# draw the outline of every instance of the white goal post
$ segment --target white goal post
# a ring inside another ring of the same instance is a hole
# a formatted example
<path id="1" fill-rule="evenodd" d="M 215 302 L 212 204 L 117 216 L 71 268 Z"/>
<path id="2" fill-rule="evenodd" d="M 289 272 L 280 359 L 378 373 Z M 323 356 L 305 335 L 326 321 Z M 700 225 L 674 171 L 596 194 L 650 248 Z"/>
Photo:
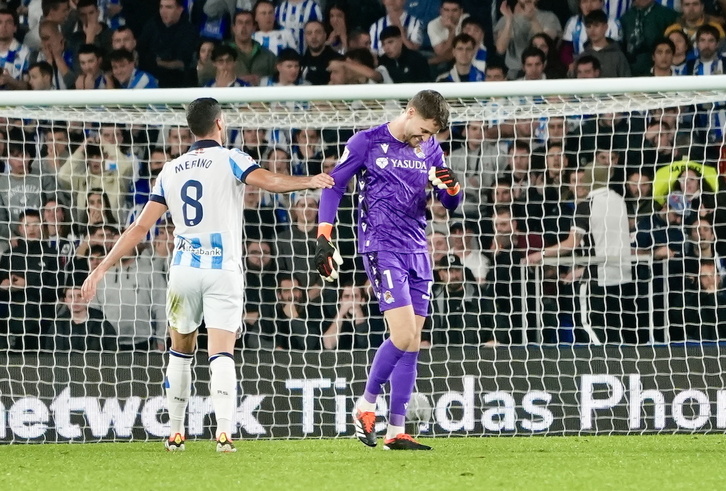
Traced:
<path id="1" fill-rule="evenodd" d="M 96 330 L 75 331 L 73 289 L 143 205 L 156 166 L 187 147 L 184 106 L 198 97 L 215 97 L 222 105 L 230 136 L 228 144 L 257 154 L 262 165 L 277 171 L 308 173 L 334 164 L 350 134 L 391 120 L 420 89 L 439 90 L 451 105 L 450 127 L 439 137 L 449 162 L 465 185 L 464 209 L 449 217 L 431 203 L 431 252 L 437 277 L 410 417 L 416 432 L 432 436 L 630 434 L 653 432 L 723 432 L 726 427 L 723 344 L 726 340 L 726 213 L 720 171 L 725 166 L 726 76 L 705 76 L 435 84 L 14 92 L 0 94 L 0 443 L 118 441 L 164 437 L 168 430 L 162 386 L 165 342 L 163 299 L 169 258 L 165 238 L 172 230 L 161 222 L 136 256 L 121 266 L 102 297 L 92 303 Z M 350 437 L 354 432 L 348 418 L 355 395 L 361 393 L 369 362 L 385 331 L 380 313 L 368 297 L 360 262 L 355 259 L 355 189 L 351 189 L 341 208 L 338 240 L 345 254 L 345 281 L 326 287 L 309 267 L 316 194 L 250 195 L 246 227 L 247 313 L 235 360 L 241 365 L 236 438 Z M 612 209 L 591 207 L 583 225 L 580 204 L 592 199 L 585 183 L 592 162 L 609 170 L 603 186 L 622 199 L 628 225 L 627 254 L 614 257 L 597 249 L 608 230 L 597 232 L 597 216 L 610 216 Z M 209 438 L 212 417 L 206 358 L 201 352 L 194 363 L 195 387 L 189 407 L 189 438 Z M 584 233 L 574 251 L 526 265 L 525 257 L 563 242 L 574 227 Z M 345 303 L 345 294 L 353 298 L 344 333 L 334 334 L 328 327 Z M 614 264 L 628 271 L 629 281 L 602 286 L 603 271 Z M 377 413 L 387 414 L 386 398 L 381 397 Z M 290 305 L 301 318 L 288 318 Z"/>

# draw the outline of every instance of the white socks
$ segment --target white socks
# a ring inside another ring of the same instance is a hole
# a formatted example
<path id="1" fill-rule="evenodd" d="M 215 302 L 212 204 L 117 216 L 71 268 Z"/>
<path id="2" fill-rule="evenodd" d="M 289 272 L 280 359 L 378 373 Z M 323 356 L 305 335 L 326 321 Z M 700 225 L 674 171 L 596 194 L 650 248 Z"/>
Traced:
<path id="1" fill-rule="evenodd" d="M 192 354 L 181 353 L 170 350 L 169 360 L 166 372 L 165 386 L 166 390 L 168 410 L 170 419 L 170 437 L 178 433 L 185 437 L 185 431 L 184 424 L 187 406 L 191 391 L 191 363 L 193 358 Z"/>
<path id="2" fill-rule="evenodd" d="M 237 388 L 235 365 L 234 361 L 230 354 L 226 353 L 219 353 L 210 357 L 211 384 L 210 385 L 211 397 L 217 423 L 215 438 L 219 438 L 221 433 L 226 433 L 229 439 L 233 433 L 233 425 L 235 420 L 236 406 L 236 386 Z"/>
<path id="3" fill-rule="evenodd" d="M 394 438 L 398 435 L 402 433 L 405 433 L 405 429 L 404 426 L 396 426 L 392 425 L 389 423 L 387 427 L 386 436 L 386 440 L 389 440 Z"/>

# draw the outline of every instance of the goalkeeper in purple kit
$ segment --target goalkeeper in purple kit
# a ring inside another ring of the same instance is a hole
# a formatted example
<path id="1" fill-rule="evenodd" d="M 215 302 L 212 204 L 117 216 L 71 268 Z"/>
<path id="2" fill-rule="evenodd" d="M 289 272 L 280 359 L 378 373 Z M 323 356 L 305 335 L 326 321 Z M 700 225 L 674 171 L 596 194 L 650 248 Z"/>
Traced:
<path id="1" fill-rule="evenodd" d="M 449 108 L 443 97 L 435 90 L 423 90 L 413 97 L 402 114 L 390 122 L 358 133 L 349 139 L 343 154 L 331 174 L 335 181 L 335 186 L 322 192 L 319 209 L 319 224 L 315 263 L 320 274 L 328 281 L 336 280 L 342 259 L 331 241 L 332 227 L 340 200 L 350 179 L 357 174 L 359 195 L 358 249 L 390 332 L 390 337 L 377 349 L 363 396 L 356 404 L 354 415 L 356 433 L 361 442 L 371 447 L 376 446 L 375 419 L 376 398 L 382 391 L 383 384 L 390 380 L 390 412 L 384 448 L 392 450 L 431 450 L 429 446 L 418 443 L 404 432 L 406 408 L 415 384 L 421 333 L 429 308 L 433 278 L 425 230 L 429 186 L 433 186 L 437 197 L 447 209 L 455 209 L 461 201 L 460 187 L 452 171 L 446 165 L 442 151 L 434 135 L 448 126 Z"/>

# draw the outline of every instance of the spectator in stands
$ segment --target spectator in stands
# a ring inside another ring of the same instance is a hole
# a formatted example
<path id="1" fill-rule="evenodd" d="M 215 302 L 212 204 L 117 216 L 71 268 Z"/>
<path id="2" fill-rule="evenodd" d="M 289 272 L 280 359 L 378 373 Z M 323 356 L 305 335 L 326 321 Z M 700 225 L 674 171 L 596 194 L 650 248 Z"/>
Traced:
<path id="1" fill-rule="evenodd" d="M 69 150 L 70 146 L 67 126 L 63 123 L 59 125 L 52 125 L 45 129 L 42 141 L 43 145 L 42 152 L 41 167 L 40 165 L 41 174 L 47 173 L 55 176 L 58 170 L 69 156 Z"/>
<path id="2" fill-rule="evenodd" d="M 508 68 L 504 65 L 494 61 L 489 61 L 486 68 L 485 75 L 485 81 L 490 82 L 503 81 L 507 80 Z"/>
<path id="3" fill-rule="evenodd" d="M 321 142 L 321 136 L 319 130 L 309 128 L 300 130 L 293 130 L 293 143 L 291 149 L 291 163 L 292 175 L 315 175 L 321 172 L 321 168 L 323 157 Z"/>
<path id="4" fill-rule="evenodd" d="M 86 206 L 87 191 L 98 188 L 107 194 L 116 223 L 120 223 L 120 211 L 133 174 L 133 162 L 122 153 L 119 146 L 109 143 L 98 144 L 87 141 L 79 146 L 58 171 L 58 180 L 75 192 L 74 201 L 75 205 L 79 211 L 84 210 Z M 116 169 L 105 169 L 104 162 L 105 158 L 117 163 Z"/>
<path id="5" fill-rule="evenodd" d="M 102 53 L 108 53 L 113 49 L 112 44 L 112 38 L 113 32 L 100 18 L 100 13 L 98 5 L 98 0 L 77 0 L 76 8 L 78 15 L 78 23 L 75 32 L 70 35 L 68 39 L 68 47 L 77 57 L 79 48 L 87 43 L 95 46 L 100 49 Z"/>
<path id="6" fill-rule="evenodd" d="M 307 48 L 304 53 L 301 62 L 303 69 L 303 79 L 314 85 L 327 85 L 330 79 L 330 76 L 327 68 L 331 60 L 340 58 L 340 55 L 330 46 L 326 42 L 326 34 L 323 23 L 317 21 L 309 21 L 304 28 L 304 35 Z"/>
<path id="7" fill-rule="evenodd" d="M 98 285 L 97 294 L 90 306 L 102 310 L 107 320 L 111 323 L 118 335 L 118 346 L 120 350 L 145 352 L 154 349 L 164 349 L 166 330 L 164 306 L 165 302 L 163 289 L 154 288 L 154 271 L 150 258 L 139 256 L 135 250 L 131 255 L 122 259 Z"/>
<path id="8" fill-rule="evenodd" d="M 419 19 L 418 19 L 405 10 L 405 0 L 383 0 L 382 2 L 386 11 L 386 15 L 382 17 L 370 26 L 370 35 L 372 42 L 372 50 L 380 56 L 384 53 L 381 38 L 382 31 L 389 26 L 393 26 L 398 27 L 401 34 L 401 39 L 404 46 L 413 51 L 417 51 L 421 46 L 423 41 L 423 27 Z"/>
<path id="9" fill-rule="evenodd" d="M 518 80 L 543 80 L 547 78 L 545 73 L 546 63 L 546 56 L 544 52 L 538 48 L 534 47 L 527 47 L 522 53 L 522 77 Z"/>
<path id="10" fill-rule="evenodd" d="M 301 65 L 302 57 L 298 52 L 291 48 L 286 48 L 281 50 L 276 62 L 276 71 L 274 75 L 270 77 L 265 77 L 260 80 L 260 86 L 290 86 L 307 84 L 301 77 Z"/>
<path id="11" fill-rule="evenodd" d="M 79 234 L 80 242 L 76 251 L 74 262 L 78 259 L 89 257 L 94 247 L 101 247 L 104 253 L 101 255 L 105 257 L 105 251 L 109 251 L 118 239 L 120 235 L 118 228 L 109 224 L 91 227 Z M 77 263 L 70 269 L 75 270 L 79 269 Z M 81 264 L 82 267 L 87 267 L 87 264 Z"/>
<path id="12" fill-rule="evenodd" d="M 54 90 L 53 83 L 53 75 L 54 73 L 53 68 L 47 61 L 41 61 L 30 64 L 28 71 L 28 83 L 31 90 Z"/>
<path id="13" fill-rule="evenodd" d="M 551 12 L 537 9 L 538 0 L 518 0 L 513 10 L 507 2 L 502 2 L 500 9 L 502 16 L 494 27 L 494 33 L 496 40 L 496 47 L 498 55 L 505 56 L 505 62 L 510 71 L 510 76 L 517 74 L 522 67 L 521 58 L 523 51 L 529 46 L 530 40 L 537 33 L 544 32 L 553 39 L 558 39 L 562 31 L 559 19 Z"/>
<path id="14" fill-rule="evenodd" d="M 20 43 L 14 37 L 17 31 L 18 25 L 17 15 L 12 11 L 8 9 L 0 9 L 0 66 L 3 70 L 0 74 L 0 88 L 7 90 L 22 90 L 28 88 L 27 78 L 28 74 L 30 55 L 30 51 L 27 46 Z"/>
<path id="15" fill-rule="evenodd" d="M 567 74 L 567 69 L 562 63 L 559 58 L 557 49 L 556 49 L 554 40 L 550 36 L 545 33 L 539 33 L 534 35 L 530 41 L 530 47 L 538 48 L 545 54 L 545 68 L 544 72 L 547 79 L 555 79 L 566 78 Z"/>
<path id="16" fill-rule="evenodd" d="M 526 198 L 526 189 L 528 189 L 530 184 L 530 168 L 531 150 L 529 144 L 523 140 L 516 140 L 510 147 L 508 152 L 509 158 L 504 173 L 512 177 L 512 197 L 514 201 L 524 201 Z"/>
<path id="17" fill-rule="evenodd" d="M 210 39 L 202 38 L 196 52 L 196 85 L 200 85 L 200 80 L 202 79 L 204 70 L 212 63 L 212 52 L 219 44 L 216 40 Z M 211 79 L 206 82 L 209 83 Z"/>
<path id="18" fill-rule="evenodd" d="M 262 317 L 266 312 L 267 307 L 275 304 L 277 300 L 277 282 L 276 278 L 277 272 L 277 265 L 275 260 L 274 237 L 260 236 L 258 231 L 253 235 L 246 233 L 247 239 L 245 245 L 245 296 L 244 329 L 245 333 L 243 343 L 246 348 L 255 349 L 262 345 L 261 337 L 263 333 L 261 323 Z M 245 231 L 249 230 L 249 223 L 245 221 L 246 225 Z M 245 186 L 246 197 L 250 186 Z M 249 209 L 245 206 L 245 219 Z M 271 339 L 266 339 L 271 344 Z"/>
<path id="19" fill-rule="evenodd" d="M 651 76 L 676 76 L 677 74 L 673 67 L 673 63 L 675 48 L 675 46 L 671 40 L 667 38 L 663 38 L 655 44 L 652 55 L 653 65 L 651 69 Z"/>
<path id="20" fill-rule="evenodd" d="M 290 212 L 292 224 L 289 230 L 285 230 L 279 234 L 278 244 L 280 270 L 291 273 L 298 280 L 301 287 L 308 292 L 308 299 L 315 300 L 320 297 L 322 286 L 322 279 L 313 266 L 316 243 L 316 224 L 317 210 L 319 199 L 317 194 L 302 191 L 294 196 Z"/>
<path id="21" fill-rule="evenodd" d="M 275 349 L 292 350 L 320 350 L 320 327 L 319 320 L 323 317 L 318 313 L 312 312 L 315 308 L 305 297 L 304 287 L 302 288 L 297 277 L 286 272 L 282 272 L 277 275 L 276 302 L 265 309 L 267 311 L 262 320 L 264 334 L 274 332 L 274 345 Z"/>
<path id="22" fill-rule="evenodd" d="M 355 49 L 349 49 L 345 56 L 345 60 L 331 60 L 328 67 L 331 74 L 331 79 L 330 84 L 364 84 L 387 83 L 394 83 L 385 67 L 381 66 L 376 67 L 374 56 L 370 51 L 364 48 L 357 48 Z"/>
<path id="23" fill-rule="evenodd" d="M 660 4 L 654 0 L 633 0 L 632 7 L 627 10 L 620 19 L 622 27 L 624 50 L 630 62 L 632 76 L 643 76 L 648 74 L 651 65 L 650 60 L 652 51 L 656 42 L 663 34 L 668 26 L 676 21 L 678 14 L 673 10 Z"/>
<path id="24" fill-rule="evenodd" d="M 628 314 L 633 312 L 631 286 L 630 237 L 625 203 L 622 197 L 608 188 L 609 180 L 609 168 L 591 163 L 585 168 L 584 183 L 589 189 L 587 199 L 577 204 L 575 219 L 567 239 L 528 256 L 527 264 L 539 264 L 544 257 L 557 257 L 571 253 L 585 244 L 586 253 L 602 261 L 597 266 L 585 270 L 590 289 L 588 312 L 590 317 L 589 325 L 584 326 L 591 342 L 618 342 L 634 343 L 638 340 L 633 321 Z M 619 263 L 611 258 L 619 257 Z"/>
<path id="25" fill-rule="evenodd" d="M 110 76 L 104 74 L 102 67 L 103 57 L 101 49 L 91 44 L 85 44 L 78 49 L 78 60 L 80 67 L 80 73 L 76 79 L 75 84 L 75 89 L 103 89 L 113 87 L 113 82 Z"/>
<path id="26" fill-rule="evenodd" d="M 588 39 L 582 52 L 583 56 L 589 55 L 599 59 L 601 66 L 601 76 L 606 78 L 619 77 L 628 77 L 631 75 L 630 66 L 626 57 L 621 50 L 619 43 L 610 38 L 606 37 L 607 32 L 609 28 L 607 14 L 601 10 L 594 10 L 587 15 L 584 20 Z"/>
<path id="27" fill-rule="evenodd" d="M 337 53 L 343 54 L 347 51 L 348 45 L 348 27 L 350 23 L 348 12 L 346 9 L 348 5 L 343 1 L 326 2 L 325 20 L 326 24 L 326 30 L 329 33 L 325 44 L 329 46 Z"/>
<path id="28" fill-rule="evenodd" d="M 275 11 L 276 19 L 279 25 L 284 29 L 289 30 L 296 41 L 296 46 L 302 54 L 306 49 L 303 30 L 306 23 L 312 20 L 322 21 L 323 19 L 321 10 L 319 4 L 314 0 L 282 0 L 278 5 Z"/>
<path id="29" fill-rule="evenodd" d="M 254 31 L 254 21 L 252 12 L 243 10 L 234 15 L 232 27 L 233 36 L 232 45 L 237 51 L 236 76 L 252 85 L 259 85 L 261 78 L 272 76 L 275 70 L 276 58 L 272 52 L 262 46 L 252 38 Z M 203 84 L 213 77 L 212 66 L 202 72 L 199 82 Z"/>
<path id="30" fill-rule="evenodd" d="M 101 227 L 107 225 L 118 227 L 118 221 L 112 208 L 107 194 L 97 187 L 87 192 L 85 203 L 86 205 L 84 210 L 80 211 L 76 224 L 78 229 L 79 234 L 87 235 L 91 227 Z"/>
<path id="31" fill-rule="evenodd" d="M 18 219 L 17 226 L 18 236 L 10 250 L 0 258 L 0 297 L 9 307 L 9 317 L 5 331 L 8 335 L 6 348 L 24 350 L 39 348 L 42 335 L 48 332 L 52 320 L 54 307 L 57 297 L 56 289 L 58 285 L 59 273 L 56 250 L 43 241 L 43 230 L 39 211 L 33 209 L 23 210 Z"/>
<path id="32" fill-rule="evenodd" d="M 54 194 L 57 190 L 58 186 L 54 176 L 42 175 L 38 172 L 33 172 L 32 166 L 35 155 L 35 149 L 33 145 L 19 143 L 19 137 L 12 132 L 11 140 L 8 145 L 8 157 L 7 162 L 9 169 L 8 174 L 0 174 L 0 240 L 7 241 L 15 234 L 20 232 L 10 224 L 20 222 L 22 214 L 28 209 L 37 210 L 41 208 L 45 196 Z"/>
<path id="33" fill-rule="evenodd" d="M 299 52 L 302 52 L 291 30 L 280 28 L 276 24 L 274 3 L 270 0 L 257 0 L 252 11 L 256 28 L 252 38 L 277 56 L 282 49 L 291 48 Z"/>
<path id="34" fill-rule="evenodd" d="M 349 35 L 348 48 L 346 52 L 351 50 L 364 48 L 371 51 L 372 45 L 372 41 L 369 33 L 365 31 L 359 30 L 352 30 Z"/>
<path id="35" fill-rule="evenodd" d="M 451 70 L 440 75 L 436 80 L 438 82 L 477 82 L 484 81 L 485 77 L 485 73 L 474 66 L 473 62 L 476 51 L 476 43 L 474 39 L 467 34 L 463 33 L 456 36 L 452 41 L 452 49 L 454 60 L 454 65 Z"/>
<path id="36" fill-rule="evenodd" d="M 721 38 L 718 30 L 714 27 L 707 24 L 698 28 L 696 36 L 696 45 L 699 57 L 687 63 L 687 74 L 694 75 L 716 75 L 725 73 L 725 68 L 724 54 L 718 52 L 718 48 Z"/>
<path id="37" fill-rule="evenodd" d="M 42 0 L 42 21 L 27 32 L 23 39 L 23 44 L 28 47 L 31 51 L 38 51 L 42 49 L 42 39 L 40 33 L 40 26 L 44 20 L 55 23 L 59 27 L 64 37 L 69 36 L 74 30 L 76 26 L 77 16 L 75 10 L 71 9 L 70 0 Z"/>
<path id="38" fill-rule="evenodd" d="M 685 273 L 696 283 L 700 267 L 703 261 L 711 262 L 715 268 L 717 274 L 723 278 L 726 273 L 726 258 L 717 253 L 716 246 L 716 238 L 710 218 L 706 217 L 702 217 L 697 219 L 689 229 L 689 239 L 686 249 L 687 253 L 685 265 Z"/>
<path id="39" fill-rule="evenodd" d="M 586 29 L 585 18 L 590 12 L 597 10 L 605 11 L 605 0 L 579 0 L 579 14 L 569 18 L 564 29 L 560 51 L 562 60 L 569 65 L 584 52 L 585 44 L 588 40 L 588 33 Z M 620 26 L 616 19 L 608 17 L 605 37 L 619 42 L 622 39 Z"/>
<path id="40" fill-rule="evenodd" d="M 494 234 L 489 252 L 491 256 L 491 264 L 482 295 L 483 305 L 481 311 L 487 313 L 484 325 L 494 327 L 494 341 L 506 344 L 522 342 L 521 335 L 522 319 L 521 298 L 521 277 L 519 264 L 523 256 L 519 246 L 519 232 L 517 222 L 509 206 L 500 205 L 495 207 L 491 219 Z"/>
<path id="41" fill-rule="evenodd" d="M 479 251 L 479 247 L 475 243 L 474 238 L 478 232 L 470 221 L 466 226 L 461 222 L 453 222 L 449 228 L 449 252 L 459 258 L 465 270 L 465 277 L 467 281 L 472 281 L 477 284 L 481 284 L 484 282 L 490 267 L 490 261 Z"/>
<path id="42" fill-rule="evenodd" d="M 725 322 L 726 318 L 726 290 L 724 290 L 724 279 L 716 263 L 712 260 L 705 259 L 700 261 L 697 279 L 697 287 L 687 293 L 685 304 L 684 317 L 686 321 L 685 329 L 686 341 L 694 341 L 713 342 L 723 340 L 726 336 Z"/>
<path id="43" fill-rule="evenodd" d="M 504 167 L 497 142 L 484 139 L 483 122 L 479 121 L 470 121 L 466 126 L 463 134 L 465 142 L 463 146 L 452 152 L 449 157 L 449 165 L 456 173 L 465 196 L 461 207 L 465 217 L 475 219 L 480 218 L 480 210 L 487 200 L 486 195 L 493 185 L 500 169 Z"/>
<path id="44" fill-rule="evenodd" d="M 369 349 L 370 345 L 369 335 L 370 327 L 368 316 L 368 303 L 365 298 L 363 288 L 347 281 L 341 288 L 336 311 L 332 321 L 324 320 L 322 330 L 322 349 L 327 350 Z"/>
<path id="45" fill-rule="evenodd" d="M 675 47 L 672 65 L 674 75 L 683 75 L 687 74 L 688 67 L 687 65 L 688 61 L 697 57 L 691 47 L 692 45 L 689 39 L 684 32 L 678 30 L 670 33 L 667 37 L 670 41 L 672 41 Z"/>
<path id="46" fill-rule="evenodd" d="M 448 254 L 443 256 L 436 264 L 438 280 L 432 287 L 431 300 L 433 311 L 429 322 L 430 332 L 426 327 L 421 339 L 430 341 L 432 346 L 459 346 L 463 345 L 476 346 L 491 340 L 491 333 L 481 332 L 485 325 L 480 292 L 474 283 L 465 280 L 465 269 L 460 258 L 454 254 Z"/>
<path id="47" fill-rule="evenodd" d="M 211 59 L 215 69 L 215 78 L 207 83 L 204 87 L 246 87 L 251 85 L 241 79 L 236 77 L 235 68 L 237 57 L 237 51 L 232 47 L 228 45 L 217 45 L 212 52 Z"/>
<path id="48" fill-rule="evenodd" d="M 159 87 L 159 83 L 153 75 L 135 67 L 134 54 L 124 49 L 113 50 L 109 55 L 114 81 L 114 86 L 123 89 L 151 89 Z"/>
<path id="49" fill-rule="evenodd" d="M 139 68 L 152 74 L 159 82 L 161 88 L 182 87 L 187 79 L 189 71 L 194 70 L 193 55 L 198 43 L 198 33 L 184 14 L 184 0 L 161 0 L 159 7 L 159 16 L 148 21 L 139 40 Z"/>
<path id="50" fill-rule="evenodd" d="M 693 45 L 697 44 L 697 32 L 699 28 L 705 25 L 709 25 L 715 28 L 719 33 L 718 37 L 722 39 L 726 37 L 722 24 L 722 20 L 705 13 L 705 7 L 704 0 L 681 0 L 681 9 L 682 15 L 677 19 L 675 23 L 669 26 L 665 31 L 666 36 L 675 31 L 682 31 L 687 35 Z"/>
<path id="51" fill-rule="evenodd" d="M 59 267 L 64 268 L 74 254 L 76 238 L 72 231 L 72 224 L 69 207 L 61 204 L 54 196 L 47 196 L 44 200 L 43 206 L 40 211 L 42 224 L 44 233 L 43 239 L 47 244 L 58 252 L 58 257 Z"/>
<path id="52" fill-rule="evenodd" d="M 76 74 L 73 70 L 74 56 L 72 52 L 66 48 L 66 41 L 57 23 L 45 20 L 40 23 L 39 29 L 41 40 L 41 47 L 40 51 L 31 57 L 31 62 L 46 61 L 51 65 L 53 72 L 51 83 L 53 89 L 64 90 L 74 86 Z"/>
<path id="53" fill-rule="evenodd" d="M 428 23 L 427 27 L 427 31 L 435 56 L 429 59 L 429 63 L 434 65 L 451 61 L 454 57 L 453 50 L 453 44 L 454 38 L 462 32 L 462 23 L 468 16 L 463 9 L 462 0 L 441 0 L 441 6 L 439 10 L 440 15 Z"/>
<path id="54" fill-rule="evenodd" d="M 429 66 L 425 57 L 417 51 L 411 50 L 403 44 L 401 32 L 397 26 L 388 26 L 381 31 L 380 37 L 382 49 L 384 54 L 379 57 L 379 63 L 387 69 L 394 83 L 420 83 L 429 82 L 431 78 Z"/>
<path id="55" fill-rule="evenodd" d="M 473 64 L 475 67 L 483 72 L 486 72 L 488 52 L 485 43 L 485 31 L 483 25 L 475 19 L 471 17 L 466 17 L 462 23 L 462 30 L 461 32 L 469 35 L 474 39 L 477 47 L 476 53 L 474 57 Z"/>
<path id="56" fill-rule="evenodd" d="M 683 307 L 685 238 L 682 225 L 683 217 L 687 211 L 687 205 L 681 193 L 671 193 L 660 210 L 653 214 L 642 219 L 637 225 L 634 244 L 640 254 L 650 255 L 653 259 L 652 273 L 654 292 L 653 298 L 654 306 L 654 325 L 657 331 L 657 340 L 663 341 L 663 328 L 669 324 L 671 325 L 671 338 L 675 340 L 682 339 L 682 319 L 678 309 Z M 648 277 L 649 273 L 645 266 L 638 266 L 638 276 L 642 278 Z M 668 304 L 671 310 L 670 316 L 664 309 L 666 304 L 664 298 L 668 294 Z M 640 310 L 647 306 L 639 303 Z"/>
<path id="57" fill-rule="evenodd" d="M 590 55 L 585 55 L 578 57 L 574 64 L 574 72 L 575 78 L 599 78 L 601 75 L 601 63 L 597 57 Z"/>
<path id="58" fill-rule="evenodd" d="M 170 159 L 176 158 L 187 152 L 193 143 L 193 137 L 191 132 L 187 126 L 171 126 L 166 133 L 165 145 L 169 150 L 169 155 Z"/>
<path id="59" fill-rule="evenodd" d="M 636 231 L 637 224 L 653 214 L 652 183 L 646 174 L 638 170 L 634 170 L 627 175 L 625 201 L 629 219 L 629 226 L 631 233 Z"/>
<path id="60" fill-rule="evenodd" d="M 137 41 L 133 31 L 127 26 L 121 26 L 113 31 L 111 40 L 112 46 L 112 51 L 114 50 L 125 49 L 133 54 L 135 62 L 138 63 Z"/>
<path id="61" fill-rule="evenodd" d="M 71 280 L 71 284 L 65 287 L 61 304 L 57 312 L 53 328 L 43 336 L 42 349 L 57 352 L 66 352 L 70 351 L 86 353 L 86 352 L 117 351 L 117 334 L 112 326 L 105 318 L 101 310 L 89 307 L 88 302 L 83 299 L 80 286 L 81 278 L 77 281 Z"/>

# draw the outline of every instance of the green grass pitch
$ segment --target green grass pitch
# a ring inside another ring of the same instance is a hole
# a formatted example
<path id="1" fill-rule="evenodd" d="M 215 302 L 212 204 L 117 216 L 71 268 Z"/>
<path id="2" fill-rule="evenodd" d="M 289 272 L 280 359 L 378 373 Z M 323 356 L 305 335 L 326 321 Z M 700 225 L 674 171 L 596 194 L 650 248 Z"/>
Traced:
<path id="1" fill-rule="evenodd" d="M 624 436 L 421 439 L 435 447 L 433 452 L 391 452 L 378 448 L 370 449 L 351 439 L 288 441 L 238 441 L 236 454 L 216 454 L 212 441 L 189 441 L 184 453 L 167 453 L 162 442 L 138 443 L 55 444 L 10 445 L 0 446 L 0 488 L 13 491 L 30 490 L 96 490 L 115 489 L 136 491 L 159 489 L 180 490 L 225 489 L 264 490 L 418 490 L 573 489 L 724 489 L 723 469 L 726 441 L 723 435 L 659 435 L 655 436 Z"/>

